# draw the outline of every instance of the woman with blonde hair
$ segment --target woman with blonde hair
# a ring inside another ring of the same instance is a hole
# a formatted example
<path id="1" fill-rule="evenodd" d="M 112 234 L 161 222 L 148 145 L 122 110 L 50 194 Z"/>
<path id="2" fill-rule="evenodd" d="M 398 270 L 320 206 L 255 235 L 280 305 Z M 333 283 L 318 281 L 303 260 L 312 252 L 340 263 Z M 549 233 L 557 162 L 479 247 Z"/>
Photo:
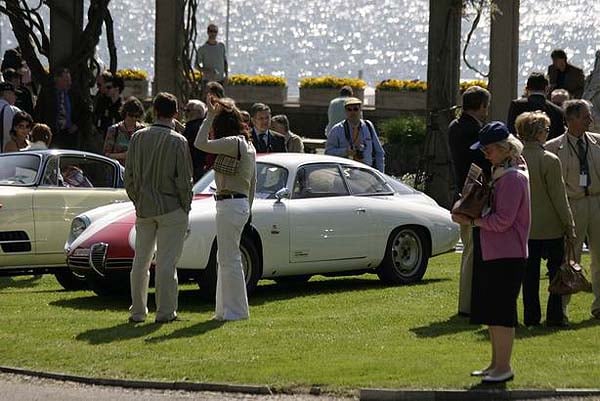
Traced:
<path id="1" fill-rule="evenodd" d="M 194 145 L 200 150 L 218 155 L 215 164 L 216 201 L 217 259 L 218 268 L 217 273 L 215 319 L 220 321 L 247 319 L 249 314 L 246 286 L 240 250 L 240 243 L 242 231 L 249 218 L 256 185 L 256 151 L 249 138 L 249 133 L 235 104 L 231 99 L 220 99 L 209 93 L 207 99 L 208 114 L 199 129 Z M 216 168 L 220 157 L 226 156 L 238 162 L 238 168 L 228 174 Z M 208 139 L 211 129 L 214 134 L 214 139 Z"/>
<path id="2" fill-rule="evenodd" d="M 575 225 L 567 197 L 560 160 L 556 155 L 545 150 L 543 146 L 548 136 L 550 120 L 546 114 L 540 111 L 523 113 L 516 119 L 515 128 L 524 145 L 523 156 L 527 162 L 530 179 L 532 220 L 528 244 L 529 256 L 523 282 L 524 325 L 529 326 L 539 325 L 541 321 L 541 311 L 539 295 L 541 258 L 547 259 L 550 281 L 555 276 L 564 258 L 565 237 L 572 241 L 575 236 Z M 562 296 L 549 294 L 546 312 L 546 326 L 564 327 L 568 325 L 568 319 L 563 309 Z"/>
<path id="3" fill-rule="evenodd" d="M 499 383 L 511 380 L 515 377 L 510 363 L 517 319 L 517 301 L 528 254 L 527 244 L 530 225 L 530 205 L 529 182 L 526 165 L 521 155 L 523 146 L 519 140 L 510 133 L 504 123 L 495 121 L 486 125 L 479 131 L 479 141 L 471 146 L 471 149 L 481 149 L 492 165 L 492 190 L 490 206 L 483 211 L 481 217 L 474 219 L 461 214 L 452 213 L 454 222 L 474 225 L 473 233 L 474 255 L 473 269 L 471 323 L 487 325 L 492 347 L 491 362 L 485 369 L 473 371 L 470 375 L 482 377 L 482 383 Z"/>

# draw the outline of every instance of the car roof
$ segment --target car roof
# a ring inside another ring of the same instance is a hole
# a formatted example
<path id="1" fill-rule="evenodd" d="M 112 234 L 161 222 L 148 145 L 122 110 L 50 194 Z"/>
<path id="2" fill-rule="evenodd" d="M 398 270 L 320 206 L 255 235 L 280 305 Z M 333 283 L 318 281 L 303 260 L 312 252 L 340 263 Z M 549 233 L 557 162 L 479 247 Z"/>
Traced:
<path id="1" fill-rule="evenodd" d="M 103 159 L 112 163 L 117 163 L 116 160 L 106 157 L 106 156 L 91 152 L 77 150 L 65 149 L 46 149 L 42 150 L 27 150 L 16 152 L 2 153 L 0 156 L 17 155 L 28 155 L 34 154 L 42 156 L 44 160 L 49 157 L 55 155 L 76 155 L 86 157 L 91 157 Z"/>
<path id="2" fill-rule="evenodd" d="M 302 164 L 313 163 L 339 163 L 358 166 L 356 167 L 369 167 L 364 164 L 350 159 L 334 156 L 318 154 L 298 153 L 270 153 L 266 154 L 257 154 L 257 161 L 261 162 L 277 164 L 287 168 L 294 168 Z"/>

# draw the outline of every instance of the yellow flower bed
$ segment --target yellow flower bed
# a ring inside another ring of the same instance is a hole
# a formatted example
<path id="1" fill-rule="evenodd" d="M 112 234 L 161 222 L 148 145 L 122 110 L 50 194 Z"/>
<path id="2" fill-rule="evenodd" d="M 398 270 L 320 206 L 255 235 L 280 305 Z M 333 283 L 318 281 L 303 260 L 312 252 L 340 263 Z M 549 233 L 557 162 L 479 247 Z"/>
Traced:
<path id="1" fill-rule="evenodd" d="M 271 75 L 253 75 L 240 74 L 236 74 L 229 76 L 227 84 L 233 86 L 239 85 L 262 86 L 286 86 L 287 82 L 285 78 L 275 76 Z"/>
<path id="2" fill-rule="evenodd" d="M 343 78 L 332 76 L 324 76 L 322 77 L 312 77 L 302 78 L 299 83 L 300 88 L 340 88 L 347 85 L 355 89 L 363 89 L 366 87 L 366 83 L 364 80 L 356 78 Z"/>
<path id="3" fill-rule="evenodd" d="M 116 75 L 120 77 L 124 80 L 137 80 L 139 81 L 144 80 L 148 80 L 148 74 L 146 71 L 139 69 L 121 69 L 116 72 Z"/>
<path id="4" fill-rule="evenodd" d="M 469 81 L 464 81 L 460 82 L 460 92 L 462 93 L 467 89 L 470 87 L 475 86 L 479 86 L 483 88 L 487 89 L 487 82 L 482 80 L 471 80 Z"/>
<path id="5" fill-rule="evenodd" d="M 189 73 L 191 79 L 193 80 L 191 81 L 198 83 L 201 81 L 202 77 L 202 73 L 200 70 L 194 69 Z"/>
<path id="6" fill-rule="evenodd" d="M 376 89 L 382 91 L 404 91 L 423 92 L 427 90 L 427 84 L 425 81 L 415 80 L 405 80 L 391 79 L 387 79 L 377 84 Z"/>

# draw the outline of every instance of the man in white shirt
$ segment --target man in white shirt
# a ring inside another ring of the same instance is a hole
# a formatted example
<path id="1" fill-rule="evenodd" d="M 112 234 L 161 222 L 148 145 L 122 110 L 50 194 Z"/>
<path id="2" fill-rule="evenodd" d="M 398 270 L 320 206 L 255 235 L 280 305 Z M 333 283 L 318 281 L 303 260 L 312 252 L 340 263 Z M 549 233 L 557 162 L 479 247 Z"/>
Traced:
<path id="1" fill-rule="evenodd" d="M 16 100 L 16 89 L 11 83 L 5 82 L 0 82 L 0 122 L 1 120 L 0 129 L 0 153 L 4 147 L 11 139 L 10 132 L 14 115 L 21 110 L 14 105 Z"/>

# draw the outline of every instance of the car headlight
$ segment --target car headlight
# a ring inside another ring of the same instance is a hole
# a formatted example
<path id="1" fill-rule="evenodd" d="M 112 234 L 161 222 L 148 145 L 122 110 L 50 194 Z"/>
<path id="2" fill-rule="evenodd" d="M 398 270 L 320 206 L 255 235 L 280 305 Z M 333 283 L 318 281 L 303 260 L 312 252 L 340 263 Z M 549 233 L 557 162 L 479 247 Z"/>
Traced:
<path id="1" fill-rule="evenodd" d="M 70 234 L 70 242 L 74 241 L 78 237 L 85 231 L 90 224 L 90 219 L 85 216 L 81 216 L 74 218 L 71 225 Z"/>

